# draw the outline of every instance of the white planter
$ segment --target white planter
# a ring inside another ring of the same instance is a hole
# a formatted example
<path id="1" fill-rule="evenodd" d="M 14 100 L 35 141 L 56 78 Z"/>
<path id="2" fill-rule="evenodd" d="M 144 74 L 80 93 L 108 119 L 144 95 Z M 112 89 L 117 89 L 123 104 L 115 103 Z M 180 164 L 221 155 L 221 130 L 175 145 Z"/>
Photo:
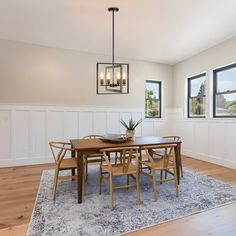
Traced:
<path id="1" fill-rule="evenodd" d="M 127 138 L 131 138 L 129 139 L 134 140 L 135 134 L 135 130 L 126 130 L 126 134 Z"/>

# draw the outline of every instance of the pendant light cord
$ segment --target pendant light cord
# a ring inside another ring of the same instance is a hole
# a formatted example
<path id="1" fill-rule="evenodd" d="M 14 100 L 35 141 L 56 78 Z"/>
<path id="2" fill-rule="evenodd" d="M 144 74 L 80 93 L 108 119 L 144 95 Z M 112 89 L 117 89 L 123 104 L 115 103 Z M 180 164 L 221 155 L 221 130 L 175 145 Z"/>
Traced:
<path id="1" fill-rule="evenodd" d="M 108 8 L 108 11 L 112 11 L 112 83 L 114 86 L 115 82 L 115 65 L 114 67 L 115 63 L 114 48 L 114 38 L 115 24 L 114 19 L 115 21 L 114 17 L 115 19 L 114 13 L 119 11 L 119 8 L 115 7 L 110 7 L 112 8 Z"/>
<path id="2" fill-rule="evenodd" d="M 114 66 L 114 9 L 112 12 L 112 63 Z"/>
<path id="3" fill-rule="evenodd" d="M 115 57 L 114 54 L 115 49 L 114 48 L 114 44 L 115 38 L 114 40 L 115 28 L 115 12 L 118 12 L 119 10 L 119 8 L 115 7 L 111 7 L 107 9 L 109 10 L 107 11 L 112 11 L 112 64 L 114 65 L 115 58 L 113 57 Z"/>

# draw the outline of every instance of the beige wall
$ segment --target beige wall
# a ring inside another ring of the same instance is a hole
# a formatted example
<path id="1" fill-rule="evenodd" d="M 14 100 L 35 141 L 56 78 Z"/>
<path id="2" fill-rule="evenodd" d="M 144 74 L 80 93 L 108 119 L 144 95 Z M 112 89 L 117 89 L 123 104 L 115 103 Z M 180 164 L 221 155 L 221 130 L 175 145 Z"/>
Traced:
<path id="1" fill-rule="evenodd" d="M 139 108 L 144 107 L 144 83 L 146 79 L 164 81 L 163 86 L 164 102 L 163 107 L 170 108 L 183 108 L 185 104 L 186 88 L 186 79 L 190 76 L 203 72 L 207 72 L 207 91 L 210 95 L 211 70 L 215 68 L 236 61 L 236 37 L 215 47 L 209 49 L 187 60 L 172 66 L 142 61 L 122 59 L 117 60 L 130 63 L 130 94 L 126 95 L 96 95 L 96 62 L 103 61 L 110 61 L 110 57 L 67 50 L 40 46 L 4 40 L 0 40 L 0 103 L 6 104 L 61 105 L 95 106 L 128 107 L 135 107 Z"/>
<path id="2" fill-rule="evenodd" d="M 40 46 L 10 41 L 0 40 L 0 103 L 7 104 L 60 105 L 98 106 L 125 107 L 144 107 L 144 94 L 145 80 L 160 80 L 164 81 L 164 107 L 171 107 L 171 90 L 172 70 L 171 66 L 141 61 L 123 59 L 122 61 L 130 63 L 130 94 L 126 95 L 96 95 L 96 62 L 107 61 L 111 61 L 110 57 L 67 50 Z"/>
<path id="3" fill-rule="evenodd" d="M 207 102 L 209 117 L 211 111 L 209 106 L 211 102 L 210 96 L 211 94 L 211 88 L 210 84 L 212 81 L 212 70 L 218 67 L 220 67 L 231 63 L 236 62 L 236 37 L 231 39 L 224 42 L 201 53 L 194 56 L 189 59 L 177 64 L 173 68 L 173 82 L 174 88 L 173 93 L 174 91 L 173 98 L 173 108 L 183 108 L 185 104 L 186 96 L 186 81 L 188 77 L 204 72 L 206 72 L 207 76 L 207 90 L 208 98 Z"/>

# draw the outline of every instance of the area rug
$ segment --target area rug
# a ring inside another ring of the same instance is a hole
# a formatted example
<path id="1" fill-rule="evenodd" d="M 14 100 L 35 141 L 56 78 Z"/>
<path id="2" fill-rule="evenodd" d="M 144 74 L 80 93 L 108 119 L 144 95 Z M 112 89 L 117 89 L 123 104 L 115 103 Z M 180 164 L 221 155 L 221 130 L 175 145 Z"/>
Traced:
<path id="1" fill-rule="evenodd" d="M 91 166 L 89 169 L 89 175 L 86 193 L 82 204 L 77 204 L 77 200 L 76 181 L 65 181 L 59 183 L 58 188 L 56 202 L 52 202 L 52 187 L 54 172 L 53 170 L 48 170 L 43 172 L 39 189 L 36 201 L 28 231 L 28 236 L 51 236 L 55 235 L 59 236 L 90 235 L 103 236 L 118 235 L 135 230 L 190 215 L 232 202 L 236 201 L 236 187 L 227 184 L 209 177 L 187 170 L 184 171 L 184 176 L 180 181 L 180 196 L 176 197 L 175 192 L 174 183 L 170 182 L 157 185 L 158 197 L 158 201 L 153 203 L 152 190 L 152 184 L 147 177 L 141 177 L 141 193 L 142 203 L 139 207 L 137 204 L 136 189 L 122 190 L 115 191 L 115 208 L 112 212 L 109 208 L 109 194 L 108 187 L 104 186 L 102 194 L 98 194 L 98 166 Z M 125 179 L 118 179 L 116 185 L 127 180 Z"/>

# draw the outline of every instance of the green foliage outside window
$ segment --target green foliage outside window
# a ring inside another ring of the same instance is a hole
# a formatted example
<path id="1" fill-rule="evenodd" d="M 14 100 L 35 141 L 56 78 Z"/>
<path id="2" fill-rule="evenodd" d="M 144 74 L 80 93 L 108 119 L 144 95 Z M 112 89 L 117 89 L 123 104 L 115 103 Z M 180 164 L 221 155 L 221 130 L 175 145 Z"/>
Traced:
<path id="1" fill-rule="evenodd" d="M 206 82 L 202 83 L 199 89 L 198 93 L 196 97 L 190 98 L 190 114 L 193 116 L 204 116 L 205 114 L 205 83 Z"/>
<path id="2" fill-rule="evenodd" d="M 205 89 L 206 77 L 205 73 L 203 74 L 197 75 L 188 79 L 188 117 L 205 117 L 205 94 L 206 96 Z"/>
<path id="3" fill-rule="evenodd" d="M 160 117 L 160 96 L 160 82 L 152 81 L 146 81 L 145 98 L 145 116 L 151 118 L 151 117 L 155 118 L 156 117 Z"/>
<path id="4" fill-rule="evenodd" d="M 217 114 L 220 115 L 220 114 L 223 115 L 236 115 L 236 99 L 233 101 L 227 101 L 227 100 L 223 94 L 219 94 L 218 96 L 217 94 L 216 101 L 216 106 Z"/>
<path id="5" fill-rule="evenodd" d="M 236 117 L 236 63 L 229 65 L 217 69 L 213 71 L 214 93 L 214 102 L 213 113 L 214 117 Z"/>

